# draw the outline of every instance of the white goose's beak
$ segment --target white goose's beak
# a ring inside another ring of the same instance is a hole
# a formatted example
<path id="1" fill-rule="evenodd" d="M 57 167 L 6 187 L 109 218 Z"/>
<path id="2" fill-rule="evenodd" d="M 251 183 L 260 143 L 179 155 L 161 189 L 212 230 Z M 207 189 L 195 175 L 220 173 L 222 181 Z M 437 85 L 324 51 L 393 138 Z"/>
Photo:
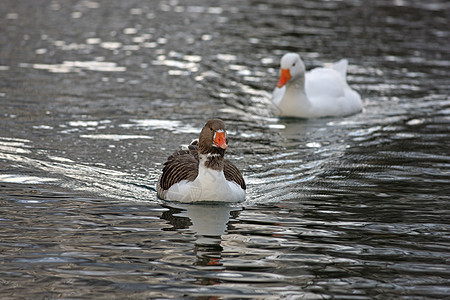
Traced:
<path id="1" fill-rule="evenodd" d="M 283 87 L 292 77 L 290 73 L 289 69 L 281 69 L 281 73 L 277 86 L 279 88 Z"/>

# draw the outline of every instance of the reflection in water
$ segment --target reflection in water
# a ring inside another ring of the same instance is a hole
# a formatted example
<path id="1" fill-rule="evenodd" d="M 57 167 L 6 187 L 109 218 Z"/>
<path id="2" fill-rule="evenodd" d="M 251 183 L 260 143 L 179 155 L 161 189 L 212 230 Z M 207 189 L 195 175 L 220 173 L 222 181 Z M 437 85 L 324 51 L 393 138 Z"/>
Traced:
<path id="1" fill-rule="evenodd" d="M 231 213 L 235 219 L 242 207 L 233 206 L 225 204 L 185 204 L 172 202 L 163 206 L 169 208 L 169 211 L 163 213 L 162 218 L 167 219 L 173 228 L 165 230 L 174 230 L 181 231 L 188 229 L 195 234 L 194 251 L 197 257 L 196 266 L 220 267 L 221 253 L 223 249 L 221 245 L 222 235 L 226 234 Z"/>

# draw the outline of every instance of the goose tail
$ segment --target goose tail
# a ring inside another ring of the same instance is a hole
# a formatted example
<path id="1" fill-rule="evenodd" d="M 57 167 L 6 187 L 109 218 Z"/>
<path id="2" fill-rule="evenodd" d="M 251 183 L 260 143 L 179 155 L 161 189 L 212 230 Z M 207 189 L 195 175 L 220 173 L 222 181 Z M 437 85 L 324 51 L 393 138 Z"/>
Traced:
<path id="1" fill-rule="evenodd" d="M 334 63 L 332 68 L 338 72 L 342 75 L 345 80 L 346 77 L 348 64 L 348 60 L 346 59 L 342 59 L 337 62 Z"/>

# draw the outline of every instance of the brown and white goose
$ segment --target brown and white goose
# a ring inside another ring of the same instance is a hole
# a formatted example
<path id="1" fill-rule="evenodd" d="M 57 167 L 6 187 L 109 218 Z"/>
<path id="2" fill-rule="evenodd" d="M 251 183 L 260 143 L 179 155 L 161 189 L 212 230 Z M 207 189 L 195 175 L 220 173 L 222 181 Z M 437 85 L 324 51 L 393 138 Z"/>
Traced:
<path id="1" fill-rule="evenodd" d="M 157 186 L 157 195 L 162 199 L 171 201 L 192 202 L 203 201 L 226 202 L 239 202 L 244 200 L 246 187 L 244 179 L 238 169 L 229 161 L 224 158 L 228 140 L 224 121 L 217 119 L 211 119 L 205 125 L 201 131 L 199 139 L 192 142 L 187 149 L 180 150 L 172 154 L 165 163 L 162 174 L 159 179 Z"/>

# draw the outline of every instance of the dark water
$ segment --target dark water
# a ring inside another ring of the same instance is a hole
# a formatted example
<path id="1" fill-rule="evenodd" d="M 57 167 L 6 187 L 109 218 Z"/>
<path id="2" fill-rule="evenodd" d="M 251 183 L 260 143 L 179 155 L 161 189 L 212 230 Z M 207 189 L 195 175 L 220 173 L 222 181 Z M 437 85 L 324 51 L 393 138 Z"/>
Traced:
<path id="1" fill-rule="evenodd" d="M 450 295 L 450 210 L 449 191 L 450 171 L 449 28 L 450 6 L 447 1 L 202 1 L 44 1 L 4 1 L 0 3 L 0 290 L 1 299 L 181 298 L 392 299 L 444 299 Z M 180 205 L 158 201 L 154 188 L 163 162 L 170 153 L 197 136 L 206 119 L 219 116 L 227 122 L 230 139 L 229 157 L 242 169 L 248 183 L 247 201 L 235 206 L 201 205 Z M 350 117 L 309 120 L 274 119 L 269 108 L 270 92 L 276 84 L 279 58 L 287 51 L 300 52 L 308 69 L 345 57 L 350 61 L 348 81 L 364 98 L 365 112 Z"/>

